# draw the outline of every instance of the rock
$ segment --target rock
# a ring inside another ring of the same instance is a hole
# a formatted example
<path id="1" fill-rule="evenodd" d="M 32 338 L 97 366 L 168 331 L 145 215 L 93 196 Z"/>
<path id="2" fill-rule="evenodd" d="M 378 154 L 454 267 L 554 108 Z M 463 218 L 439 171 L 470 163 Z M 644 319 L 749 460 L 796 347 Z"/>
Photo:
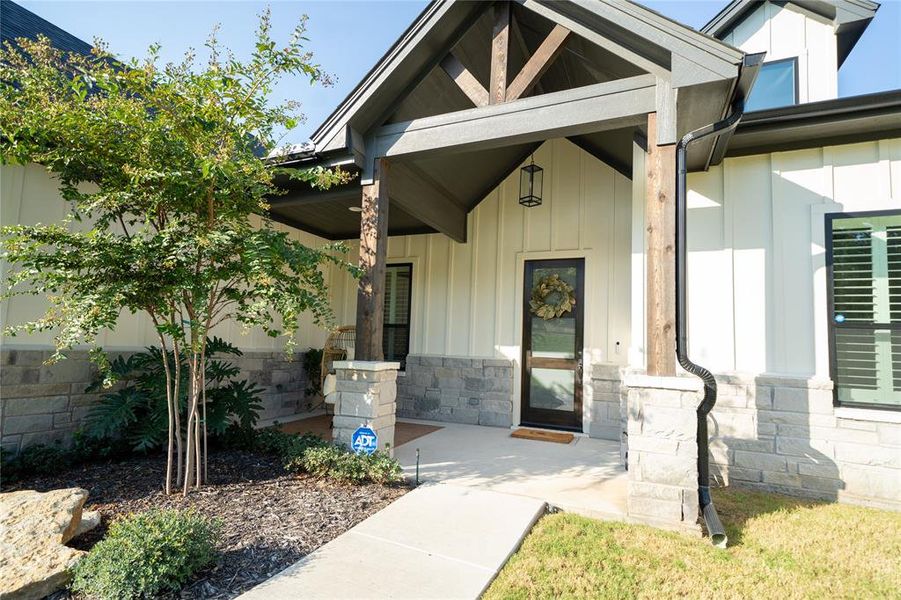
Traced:
<path id="1" fill-rule="evenodd" d="M 43 493 L 29 490 L 0 494 L 0 571 L 3 575 L 0 585 L 0 595 L 4 600 L 39 599 L 51 594 L 68 583 L 71 578 L 71 570 L 84 553 L 63 545 L 75 536 L 99 524 L 99 514 L 95 512 L 85 513 L 84 526 L 82 509 L 89 492 L 79 488 L 67 488 Z"/>
<path id="2" fill-rule="evenodd" d="M 81 520 L 75 534 L 71 537 L 76 538 L 100 525 L 101 517 L 99 511 L 87 511 L 82 513 Z"/>

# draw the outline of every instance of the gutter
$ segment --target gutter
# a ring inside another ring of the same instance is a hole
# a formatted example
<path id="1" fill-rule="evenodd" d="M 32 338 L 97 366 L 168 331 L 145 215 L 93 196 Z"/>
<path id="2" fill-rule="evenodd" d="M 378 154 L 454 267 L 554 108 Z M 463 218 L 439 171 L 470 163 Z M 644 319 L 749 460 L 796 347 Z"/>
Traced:
<path id="1" fill-rule="evenodd" d="M 690 360 L 687 349 L 687 293 L 686 286 L 687 252 L 687 148 L 691 143 L 712 135 L 721 135 L 733 131 L 742 119 L 744 105 L 741 99 L 734 104 L 731 116 L 688 133 L 678 142 L 676 150 L 676 235 L 675 239 L 676 259 L 676 350 L 679 363 L 688 372 L 700 378 L 704 385 L 704 397 L 697 409 L 697 459 L 699 504 L 712 544 L 725 549 L 728 539 L 710 496 L 709 455 L 709 441 L 707 423 L 707 417 L 717 400 L 717 384 L 712 372 Z"/>

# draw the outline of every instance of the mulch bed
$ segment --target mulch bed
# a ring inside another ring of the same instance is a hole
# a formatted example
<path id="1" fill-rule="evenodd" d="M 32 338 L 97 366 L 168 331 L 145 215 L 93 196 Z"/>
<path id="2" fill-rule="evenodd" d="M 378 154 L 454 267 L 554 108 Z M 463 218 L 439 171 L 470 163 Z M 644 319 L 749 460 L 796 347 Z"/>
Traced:
<path id="1" fill-rule="evenodd" d="M 155 508 L 193 508 L 202 513 L 220 518 L 224 524 L 220 558 L 215 566 L 201 573 L 174 597 L 206 599 L 232 598 L 272 576 L 379 510 L 406 492 L 405 487 L 374 485 L 345 485 L 287 473 L 276 458 L 237 451 L 219 451 L 209 456 L 209 484 L 184 498 L 179 494 L 165 496 L 161 481 L 166 463 L 159 457 L 131 458 L 123 461 L 79 467 L 53 476 L 44 476 L 18 482 L 13 489 L 34 489 L 42 491 L 67 487 L 82 487 L 90 492 L 85 509 L 101 511 L 102 523 L 98 528 L 72 541 L 72 547 L 87 550 L 103 536 L 111 519 L 124 514 Z"/>

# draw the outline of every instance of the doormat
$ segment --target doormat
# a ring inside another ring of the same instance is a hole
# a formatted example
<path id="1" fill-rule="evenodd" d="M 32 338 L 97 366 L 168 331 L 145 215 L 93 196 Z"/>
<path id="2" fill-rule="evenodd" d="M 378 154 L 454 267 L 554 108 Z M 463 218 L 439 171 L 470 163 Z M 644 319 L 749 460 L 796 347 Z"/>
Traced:
<path id="1" fill-rule="evenodd" d="M 525 439 L 544 441 L 564 444 L 568 444 L 573 441 L 574 435 L 570 433 L 560 432 L 554 432 L 539 430 L 519 428 L 511 433 L 511 437 Z"/>

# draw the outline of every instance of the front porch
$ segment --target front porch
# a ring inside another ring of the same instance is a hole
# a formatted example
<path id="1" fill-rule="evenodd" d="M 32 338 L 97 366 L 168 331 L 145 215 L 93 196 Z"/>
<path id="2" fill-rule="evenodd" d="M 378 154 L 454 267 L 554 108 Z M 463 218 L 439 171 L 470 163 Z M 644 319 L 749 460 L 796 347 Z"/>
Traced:
<path id="1" fill-rule="evenodd" d="M 546 502 L 550 507 L 591 517 L 620 520 L 626 517 L 627 477 L 618 442 L 577 436 L 568 444 L 512 438 L 511 429 L 404 419 L 398 422 L 441 426 L 438 430 L 396 447 L 395 456 L 403 467 L 409 481 L 416 477 L 417 450 L 419 454 L 419 483 L 438 482 L 534 498 Z"/>
<path id="2" fill-rule="evenodd" d="M 413 468 L 418 446 L 423 477 L 536 497 L 563 508 L 594 515 L 623 516 L 697 533 L 698 481 L 695 411 L 701 389 L 676 377 L 676 143 L 686 132 L 719 120 L 736 109 L 755 78 L 759 59 L 660 21 L 654 13 L 596 2 L 576 16 L 556 4 L 498 2 L 433 5 L 313 137 L 313 147 L 280 157 L 285 167 L 341 167 L 358 176 L 360 181 L 324 192 L 295 182 L 270 207 L 275 219 L 322 237 L 347 242 L 347 260 L 359 264 L 360 279 L 339 276 L 329 282 L 338 322 L 356 325 L 346 361 L 335 361 L 333 439 L 349 445 L 355 432 L 397 453 L 406 468 Z M 729 133 L 725 130 L 685 150 L 682 166 L 699 171 L 720 161 Z M 577 434 L 575 443 L 561 447 L 509 438 L 511 425 L 561 429 Z M 454 423 L 411 444 L 397 445 L 396 417 Z M 620 448 L 628 431 L 630 479 L 627 485 Z M 624 370 L 651 375 L 626 389 L 622 384 Z M 625 50 L 638 39 L 652 51 L 652 57 Z"/>

